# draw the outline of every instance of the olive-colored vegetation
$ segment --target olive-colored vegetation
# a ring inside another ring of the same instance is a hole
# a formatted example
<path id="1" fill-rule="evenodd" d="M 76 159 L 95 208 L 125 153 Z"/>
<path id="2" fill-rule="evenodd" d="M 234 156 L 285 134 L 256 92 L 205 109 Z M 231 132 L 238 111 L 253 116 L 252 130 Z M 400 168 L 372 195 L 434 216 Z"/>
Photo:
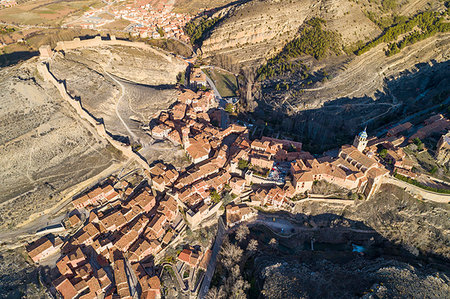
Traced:
<path id="1" fill-rule="evenodd" d="M 414 179 L 407 177 L 401 175 L 397 173 L 395 173 L 395 177 L 400 180 L 404 181 L 408 183 L 416 186 L 423 189 L 438 193 L 449 194 L 450 194 L 450 190 L 448 189 L 437 188 L 429 186 L 426 185 Z M 435 168 L 431 169 L 435 172 L 437 171 L 437 168 Z"/>
<path id="2" fill-rule="evenodd" d="M 4 34 L 11 33 L 17 30 L 13 27 L 5 26 L 0 26 L 0 34 Z"/>
<path id="3" fill-rule="evenodd" d="M 449 13 L 447 8 L 447 11 L 443 13 L 433 12 L 427 11 L 410 18 L 402 17 L 397 17 L 396 19 L 397 23 L 385 29 L 383 33 L 377 38 L 358 49 L 355 53 L 356 55 L 360 55 L 366 52 L 372 48 L 382 43 L 392 42 L 388 47 L 385 55 L 389 56 L 393 55 L 401 51 L 405 47 L 432 36 L 439 32 L 448 32 L 450 29 L 450 23 L 446 22 L 444 15 Z M 403 34 L 408 34 L 401 40 L 397 42 L 398 37 Z"/>
<path id="4" fill-rule="evenodd" d="M 148 44 L 162 49 L 169 52 L 185 57 L 190 57 L 192 54 L 192 49 L 191 49 L 186 45 L 179 41 L 174 39 L 163 38 L 160 38 L 156 39 L 138 39 L 139 41 L 143 41 Z"/>
<path id="5" fill-rule="evenodd" d="M 293 73 L 299 71 L 303 71 L 303 76 L 306 76 L 305 72 L 308 71 L 307 67 L 300 61 L 290 61 L 304 54 L 310 55 L 319 60 L 325 57 L 330 50 L 338 54 L 339 54 L 337 34 L 334 32 L 324 30 L 323 27 L 325 21 L 319 18 L 312 18 L 306 22 L 300 32 L 299 37 L 287 43 L 281 52 L 274 57 L 268 60 L 268 62 L 258 70 L 258 75 L 261 80 L 269 79 L 277 75 L 288 73 Z"/>
<path id="6" fill-rule="evenodd" d="M 382 2 L 381 2 L 383 10 L 385 10 L 386 11 L 395 9 L 397 7 L 397 3 L 396 0 L 382 0 Z"/>
<path id="7" fill-rule="evenodd" d="M 191 40 L 191 44 L 201 46 L 202 43 L 206 36 L 210 31 L 216 24 L 220 19 L 218 18 L 214 18 L 202 17 L 204 18 L 195 19 L 186 24 L 185 28 L 184 29 L 185 33 L 189 36 Z"/>
<path id="8" fill-rule="evenodd" d="M 238 86 L 236 77 L 231 73 L 221 70 L 213 68 L 208 68 L 203 70 L 209 78 L 214 81 L 214 85 L 215 84 L 218 91 L 222 97 L 236 97 L 237 95 Z"/>

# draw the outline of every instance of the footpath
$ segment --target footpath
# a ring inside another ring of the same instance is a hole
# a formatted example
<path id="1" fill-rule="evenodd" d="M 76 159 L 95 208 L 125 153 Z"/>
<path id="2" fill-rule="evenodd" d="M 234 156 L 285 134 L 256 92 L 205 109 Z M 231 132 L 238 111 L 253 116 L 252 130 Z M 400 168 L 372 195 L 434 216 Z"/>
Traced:
<path id="1" fill-rule="evenodd" d="M 94 127 L 96 131 L 99 136 L 105 139 L 113 146 L 117 149 L 122 152 L 123 155 L 129 159 L 135 160 L 143 169 L 150 170 L 149 165 L 137 154 L 132 150 L 131 146 L 124 145 L 124 144 L 118 141 L 113 139 L 110 134 L 106 131 L 104 124 L 98 122 L 86 111 L 82 107 L 80 102 L 72 98 L 67 92 L 65 85 L 61 82 L 56 79 L 53 74 L 49 71 L 47 63 L 38 63 L 37 68 L 42 77 L 47 81 L 51 83 L 56 87 L 63 99 L 67 101 L 75 110 L 82 120 L 86 121 L 85 125 L 89 128 L 89 126 Z"/>
<path id="2" fill-rule="evenodd" d="M 425 200 L 441 203 L 450 203 L 450 194 L 438 193 L 426 190 L 419 187 L 400 180 L 393 177 L 389 177 L 385 178 L 384 183 L 392 184 L 397 186 L 403 189 L 413 195 L 422 197 Z"/>

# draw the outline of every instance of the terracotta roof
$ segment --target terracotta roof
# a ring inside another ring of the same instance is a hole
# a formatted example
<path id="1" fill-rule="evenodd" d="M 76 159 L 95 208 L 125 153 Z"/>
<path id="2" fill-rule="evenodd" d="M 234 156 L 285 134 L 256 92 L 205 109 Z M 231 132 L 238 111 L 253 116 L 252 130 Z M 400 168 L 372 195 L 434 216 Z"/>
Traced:
<path id="1" fill-rule="evenodd" d="M 152 167 L 150 168 L 150 172 L 152 175 L 153 176 L 159 176 L 163 174 L 167 168 L 167 166 L 162 163 L 157 163 Z"/>
<path id="2" fill-rule="evenodd" d="M 64 276 L 60 276 L 60 277 L 56 279 L 53 283 L 53 284 L 58 291 L 63 297 L 65 299 L 71 299 L 75 297 L 78 293 L 77 291 L 70 281 L 65 277 Z"/>
<path id="3" fill-rule="evenodd" d="M 167 138 L 171 141 L 178 144 L 182 144 L 182 140 L 180 134 L 177 130 L 173 130 L 168 134 Z"/>
<path id="4" fill-rule="evenodd" d="M 364 166 L 364 167 L 368 169 L 373 166 L 378 164 L 376 160 L 372 158 L 370 158 L 364 154 L 362 153 L 353 146 L 343 146 L 340 151 L 346 154 L 352 159 Z"/>
<path id="5" fill-rule="evenodd" d="M 84 195 L 78 198 L 73 200 L 72 203 L 74 207 L 76 207 L 80 205 L 84 206 L 88 205 L 89 201 L 89 197 L 88 195 Z"/>
<path id="6" fill-rule="evenodd" d="M 192 252 L 191 251 L 187 249 L 183 249 L 178 256 L 178 259 L 184 262 L 189 263 L 190 263 L 190 256 Z"/>
<path id="7" fill-rule="evenodd" d="M 96 278 L 92 276 L 87 282 L 90 291 L 95 293 L 99 293 L 101 290 L 100 283 L 97 278 Z"/>
<path id="8" fill-rule="evenodd" d="M 53 245 L 51 241 L 46 237 L 41 237 L 41 238 L 30 244 L 26 246 L 26 251 L 27 249 L 28 254 L 33 260 L 45 251 L 53 247 Z"/>
<path id="9" fill-rule="evenodd" d="M 156 299 L 157 297 L 158 292 L 154 290 L 148 290 L 142 293 L 142 298 L 145 299 Z"/>
<path id="10" fill-rule="evenodd" d="M 90 222 L 85 226 L 83 228 L 84 231 L 88 233 L 91 238 L 94 238 L 100 234 L 100 232 L 98 228 L 94 224 Z"/>
<path id="11" fill-rule="evenodd" d="M 81 221 L 78 215 L 76 214 L 73 215 L 69 218 L 69 222 L 72 227 L 77 225 Z"/>
<path id="12" fill-rule="evenodd" d="M 62 275 L 67 275 L 72 273 L 72 271 L 68 265 L 69 259 L 67 255 L 64 255 L 56 264 L 57 267 L 59 271 Z"/>
<path id="13" fill-rule="evenodd" d="M 212 253 L 211 249 L 207 249 L 199 265 L 199 268 L 206 270 L 210 261 L 212 254 Z"/>
<path id="14" fill-rule="evenodd" d="M 197 140 L 192 138 L 190 138 L 190 142 L 191 144 L 186 150 L 191 157 L 195 160 L 199 158 L 206 157 L 209 155 L 210 149 L 210 144 L 205 140 L 200 140 L 202 139 Z"/>
<path id="15" fill-rule="evenodd" d="M 169 244 L 169 243 L 171 240 L 173 236 L 174 235 L 172 231 L 168 231 L 163 238 L 162 242 L 165 244 Z"/>
<path id="16" fill-rule="evenodd" d="M 149 278 L 148 281 L 150 288 L 154 290 L 158 290 L 159 292 L 161 285 L 160 279 L 156 276 L 153 276 Z"/>
<path id="17" fill-rule="evenodd" d="M 93 198 L 98 196 L 102 194 L 103 192 L 103 190 L 99 187 L 96 188 L 88 193 L 89 198 Z"/>
<path id="18" fill-rule="evenodd" d="M 388 134 L 392 136 L 404 131 L 408 130 L 413 126 L 410 122 L 406 122 L 406 123 L 401 124 L 394 127 L 388 130 Z"/>

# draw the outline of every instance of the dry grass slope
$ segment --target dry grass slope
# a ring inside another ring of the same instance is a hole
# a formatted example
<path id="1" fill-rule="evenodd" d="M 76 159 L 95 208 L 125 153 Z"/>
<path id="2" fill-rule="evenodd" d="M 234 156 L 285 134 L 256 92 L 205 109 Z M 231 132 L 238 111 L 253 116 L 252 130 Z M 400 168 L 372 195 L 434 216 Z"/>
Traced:
<path id="1" fill-rule="evenodd" d="M 119 154 L 104 141 L 98 137 L 93 129 L 83 125 L 70 107 L 58 97 L 58 92 L 51 86 L 41 80 L 36 71 L 32 62 L 28 62 L 19 66 L 5 68 L 0 71 L 1 98 L 0 129 L 0 164 L 2 165 L 0 193 L 0 229 L 15 225 L 24 221 L 32 214 L 50 208 L 58 202 L 60 193 L 70 187 L 99 173 L 121 159 Z"/>

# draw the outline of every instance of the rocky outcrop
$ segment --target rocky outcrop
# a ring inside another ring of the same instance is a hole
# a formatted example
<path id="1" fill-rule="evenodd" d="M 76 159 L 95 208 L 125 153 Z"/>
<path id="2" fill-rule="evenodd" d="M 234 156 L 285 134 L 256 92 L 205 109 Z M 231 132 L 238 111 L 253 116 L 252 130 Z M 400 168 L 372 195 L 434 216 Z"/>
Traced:
<path id="1" fill-rule="evenodd" d="M 325 259 L 312 263 L 300 263 L 296 261 L 258 259 L 258 263 L 266 264 L 259 276 L 263 283 L 262 293 L 267 298 L 352 298 L 356 297 L 369 298 L 426 297 L 442 298 L 450 291 L 447 274 L 422 266 L 413 266 L 404 262 L 382 259 L 368 260 L 356 258 L 346 263 L 338 263 Z"/>
<path id="2" fill-rule="evenodd" d="M 420 254 L 440 257 L 444 259 L 450 259 L 450 249 L 447 245 L 449 241 L 450 225 L 448 221 L 450 210 L 446 204 L 419 201 L 401 189 L 393 185 L 385 184 L 380 189 L 379 193 L 375 194 L 372 199 L 359 202 L 354 207 L 341 207 L 331 204 L 325 204 L 311 201 L 306 203 L 301 203 L 296 206 L 295 212 L 299 214 L 304 214 L 312 216 L 325 214 L 336 215 L 341 215 L 347 219 L 354 221 L 361 221 L 367 226 L 377 231 L 380 235 L 394 244 L 401 246 L 414 255 Z M 331 225 L 331 223 L 325 223 L 325 225 Z"/>
<path id="3" fill-rule="evenodd" d="M 111 45 L 102 43 L 98 46 L 87 46 L 90 44 L 78 47 L 73 46 L 64 51 L 66 57 L 88 66 L 100 73 L 106 71 L 121 78 L 137 83 L 149 85 L 162 85 L 175 84 L 177 81 L 177 75 L 181 72 L 185 71 L 187 64 L 183 61 L 175 57 L 166 55 L 162 52 L 160 53 L 151 47 L 133 47 L 134 43 L 129 42 L 124 45 Z"/>

